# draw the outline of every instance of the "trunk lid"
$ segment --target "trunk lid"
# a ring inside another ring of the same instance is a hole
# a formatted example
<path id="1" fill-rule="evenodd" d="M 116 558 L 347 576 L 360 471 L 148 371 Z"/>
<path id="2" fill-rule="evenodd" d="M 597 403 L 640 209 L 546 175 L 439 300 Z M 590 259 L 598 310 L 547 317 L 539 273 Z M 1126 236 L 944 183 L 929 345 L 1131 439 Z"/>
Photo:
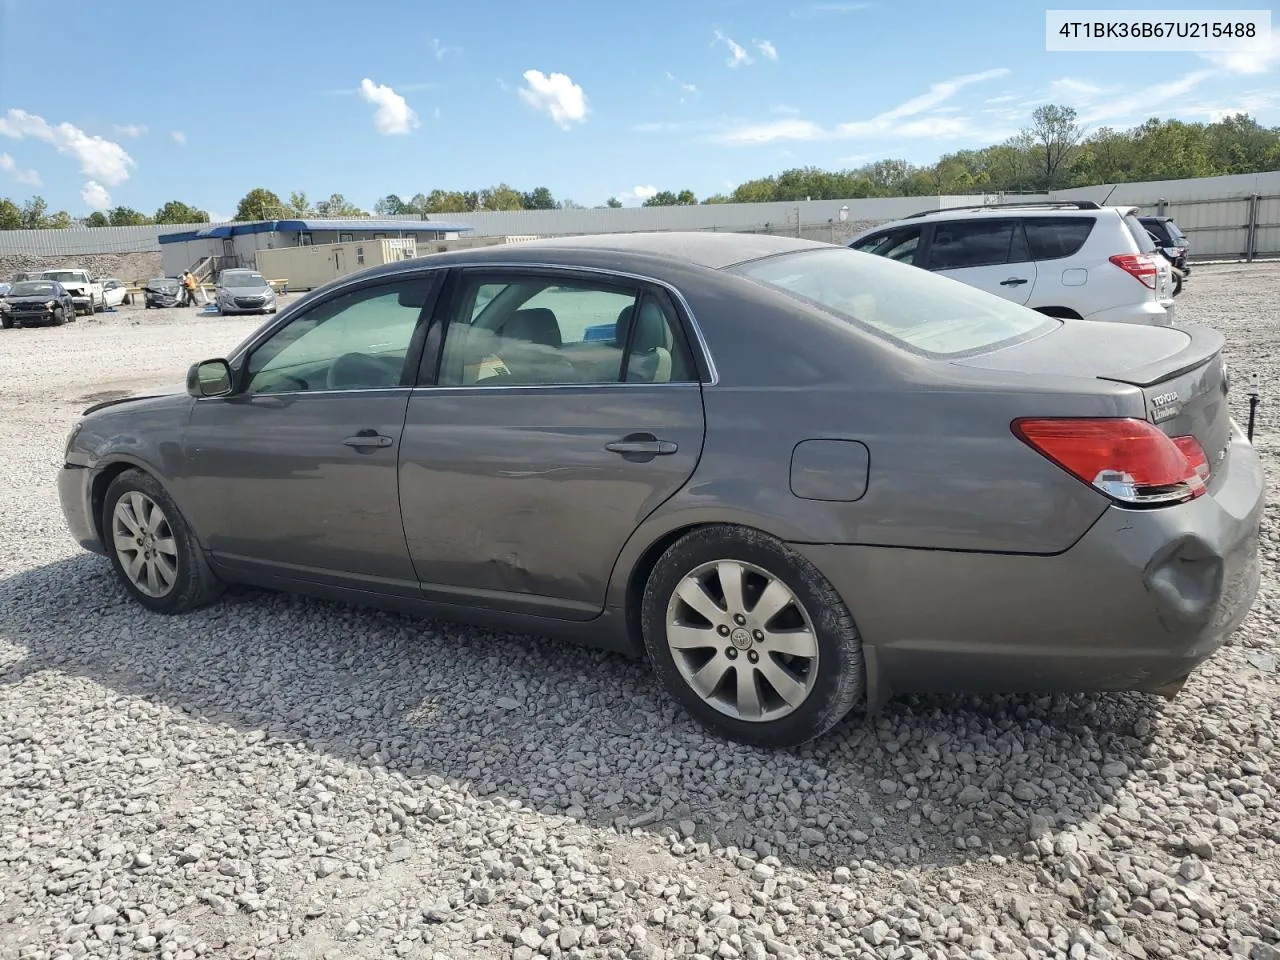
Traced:
<path id="1" fill-rule="evenodd" d="M 1221 353 L 1225 340 L 1221 334 L 1211 328 L 1189 324 L 1175 328 L 1129 324 L 1064 321 L 1060 328 L 1044 336 L 983 355 L 955 361 L 963 366 L 1013 373 L 1054 376 L 1089 377 L 1138 387 L 1145 397 L 1147 419 L 1171 437 L 1194 436 L 1203 449 L 1211 469 L 1210 485 L 1229 448 L 1231 434 L 1230 415 L 1226 396 L 1229 384 Z"/>

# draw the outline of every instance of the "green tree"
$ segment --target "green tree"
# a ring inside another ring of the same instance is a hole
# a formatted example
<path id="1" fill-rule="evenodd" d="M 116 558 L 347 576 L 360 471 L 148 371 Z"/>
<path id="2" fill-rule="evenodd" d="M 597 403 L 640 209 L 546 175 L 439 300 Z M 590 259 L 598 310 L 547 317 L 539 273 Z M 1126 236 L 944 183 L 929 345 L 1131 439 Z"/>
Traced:
<path id="1" fill-rule="evenodd" d="M 125 206 L 118 206 L 107 212 L 108 223 L 113 226 L 137 226 L 146 225 L 149 221 L 147 217 L 139 211 Z"/>
<path id="2" fill-rule="evenodd" d="M 418 212 L 425 214 L 458 213 L 473 209 L 468 203 L 468 198 L 461 192 L 434 189 L 428 196 L 424 197 L 420 194 L 415 197 L 415 208 L 420 197 L 422 205 Z"/>
<path id="3" fill-rule="evenodd" d="M 158 224 L 174 224 L 209 223 L 209 213 L 177 200 L 170 200 L 158 209 L 153 218 L 154 222 Z"/>
<path id="4" fill-rule="evenodd" d="M 512 211 L 524 209 L 524 205 L 522 195 L 505 183 L 501 183 L 496 186 L 481 191 L 478 199 L 479 205 L 478 209 L 489 211 Z"/>
<path id="5" fill-rule="evenodd" d="M 259 187 L 251 190 L 239 201 L 233 220 L 242 222 L 255 220 L 276 219 L 284 215 L 292 215 L 292 210 L 285 207 L 278 195 L 264 188 Z"/>
<path id="6" fill-rule="evenodd" d="M 37 195 L 27 200 L 21 208 L 21 226 L 25 229 L 41 229 L 48 228 L 49 224 L 46 201 L 41 197 Z"/>
<path id="7" fill-rule="evenodd" d="M 1050 189 L 1058 187 L 1075 154 L 1076 150 L 1083 136 L 1083 129 L 1077 122 L 1077 114 L 1074 108 L 1051 104 L 1039 106 L 1033 113 L 1030 133 L 1040 155 L 1044 186 Z"/>
<path id="8" fill-rule="evenodd" d="M 366 217 L 367 213 L 338 193 L 333 193 L 327 200 L 319 201 L 315 206 L 316 217 L 327 218 Z"/>
<path id="9" fill-rule="evenodd" d="M 49 228 L 56 229 L 66 229 L 70 228 L 74 225 L 74 221 L 70 214 L 64 210 L 59 210 L 49 217 L 48 224 Z"/>
<path id="10" fill-rule="evenodd" d="M 521 204 L 523 209 L 538 210 L 548 210 L 557 208 L 556 202 L 551 192 L 546 186 L 538 187 L 528 193 L 521 194 Z"/>
<path id="11" fill-rule="evenodd" d="M 101 227 L 108 226 L 109 222 L 105 214 L 100 211 L 94 211 L 82 220 L 83 225 L 87 227 Z"/>
<path id="12" fill-rule="evenodd" d="M 284 213 L 291 217 L 303 218 L 316 216 L 316 210 L 310 202 L 305 192 L 295 191 L 290 193 L 288 202 L 284 206 Z"/>
<path id="13" fill-rule="evenodd" d="M 22 209 L 9 198 L 0 198 L 0 230 L 10 230 L 21 229 L 23 226 Z"/>
<path id="14" fill-rule="evenodd" d="M 730 202 L 730 198 L 724 194 L 715 194 L 705 198 L 701 201 L 703 205 L 724 204 Z"/>
<path id="15" fill-rule="evenodd" d="M 735 188 L 731 196 L 733 201 L 737 203 L 770 202 L 775 199 L 776 181 L 774 177 L 768 177 L 746 181 Z"/>
<path id="16" fill-rule="evenodd" d="M 396 194 L 389 194 L 375 202 L 374 212 L 381 216 L 394 216 L 411 214 L 419 211 L 414 210 Z"/>
<path id="17" fill-rule="evenodd" d="M 605 207 L 614 209 L 623 207 L 621 202 L 616 197 L 612 196 L 605 201 Z"/>

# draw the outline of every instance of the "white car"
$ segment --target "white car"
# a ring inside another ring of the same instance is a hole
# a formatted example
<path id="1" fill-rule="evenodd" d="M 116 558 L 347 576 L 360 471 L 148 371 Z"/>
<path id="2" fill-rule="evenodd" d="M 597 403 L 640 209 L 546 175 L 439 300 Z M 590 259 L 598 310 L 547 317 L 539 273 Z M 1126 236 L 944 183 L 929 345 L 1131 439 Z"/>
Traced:
<path id="1" fill-rule="evenodd" d="M 132 303 L 132 297 L 126 285 L 118 279 L 109 278 L 102 281 L 104 301 L 107 307 L 115 307 L 125 304 Z"/>
<path id="2" fill-rule="evenodd" d="M 917 265 L 1053 316 L 1170 326 L 1174 320 L 1174 281 L 1169 261 L 1159 253 L 1133 207 L 1104 207 L 1090 201 L 990 205 L 927 211 L 859 233 L 848 245 L 853 249 Z"/>

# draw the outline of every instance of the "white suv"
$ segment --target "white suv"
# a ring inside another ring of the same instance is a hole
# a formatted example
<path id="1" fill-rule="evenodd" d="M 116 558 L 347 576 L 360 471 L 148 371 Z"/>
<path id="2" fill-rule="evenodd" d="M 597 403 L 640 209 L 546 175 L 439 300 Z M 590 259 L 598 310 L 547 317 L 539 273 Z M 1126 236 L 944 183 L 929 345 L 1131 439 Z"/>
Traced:
<path id="1" fill-rule="evenodd" d="M 1170 326 L 1174 321 L 1173 278 L 1169 262 L 1161 256 L 1137 216 L 1137 207 L 1103 207 L 1091 201 L 991 205 L 928 211 L 860 233 L 848 244 L 851 248 L 919 266 L 1053 316 Z"/>

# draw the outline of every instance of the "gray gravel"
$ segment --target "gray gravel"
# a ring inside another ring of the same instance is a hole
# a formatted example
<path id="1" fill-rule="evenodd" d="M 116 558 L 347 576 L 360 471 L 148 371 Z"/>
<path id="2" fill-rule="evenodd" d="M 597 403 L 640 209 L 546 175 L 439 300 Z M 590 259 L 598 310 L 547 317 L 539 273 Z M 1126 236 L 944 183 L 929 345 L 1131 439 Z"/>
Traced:
<path id="1" fill-rule="evenodd" d="M 1277 548 L 1273 507 L 1263 532 L 1267 572 L 1254 616 L 1172 705 L 1147 696 L 923 698 L 894 702 L 873 725 L 854 718 L 801 751 L 771 753 L 713 739 L 667 701 L 643 664 L 570 646 L 247 590 L 182 620 L 149 615 L 124 597 L 104 560 L 81 553 L 66 538 L 52 482 L 66 431 L 90 396 L 182 379 L 187 363 L 223 352 L 258 321 L 127 310 L 60 328 L 0 333 L 0 530 L 0 958 L 610 957 L 1087 958 L 1280 958 L 1280 819 L 1276 712 Z M 1253 370 L 1280 385 L 1280 266 L 1197 267 L 1179 303 L 1183 315 L 1224 329 L 1237 383 Z M 1274 476 L 1280 393 L 1262 406 L 1260 443 Z"/>

